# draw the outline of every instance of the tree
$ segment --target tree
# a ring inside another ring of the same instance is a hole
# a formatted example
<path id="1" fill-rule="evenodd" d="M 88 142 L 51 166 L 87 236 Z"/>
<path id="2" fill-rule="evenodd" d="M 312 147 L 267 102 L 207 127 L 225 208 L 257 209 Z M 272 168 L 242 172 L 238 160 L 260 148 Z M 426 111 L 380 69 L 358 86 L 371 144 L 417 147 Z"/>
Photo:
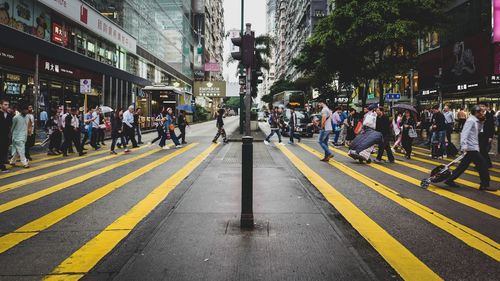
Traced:
<path id="1" fill-rule="evenodd" d="M 312 78 L 311 83 L 316 89 L 331 83 L 335 79 L 339 80 L 341 87 L 358 87 L 364 85 L 362 98 L 366 101 L 366 85 L 370 79 L 379 79 L 380 101 L 383 105 L 383 82 L 393 82 L 395 76 L 406 72 L 416 65 L 417 55 L 416 40 L 428 32 L 440 30 L 445 22 L 444 9 L 451 0 L 347 0 L 336 2 L 336 8 L 331 14 L 319 22 L 314 34 L 303 47 L 300 54 L 294 61 L 295 66 Z"/>
<path id="2" fill-rule="evenodd" d="M 238 97 L 229 97 L 225 102 L 225 104 L 226 106 L 234 109 L 235 108 L 239 108 L 240 104 L 240 98 Z"/>

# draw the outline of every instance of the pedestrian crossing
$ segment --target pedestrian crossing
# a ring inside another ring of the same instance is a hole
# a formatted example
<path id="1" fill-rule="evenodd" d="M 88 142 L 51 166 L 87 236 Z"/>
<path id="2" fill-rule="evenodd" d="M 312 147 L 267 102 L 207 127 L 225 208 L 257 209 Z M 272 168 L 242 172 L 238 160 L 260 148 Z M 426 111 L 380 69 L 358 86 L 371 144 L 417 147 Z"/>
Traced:
<path id="1" fill-rule="evenodd" d="M 418 276 L 404 274 L 417 265 L 413 264 L 401 264 L 394 260 L 386 253 L 395 250 L 394 245 L 388 244 L 385 239 L 394 240 L 398 245 L 398 253 L 403 247 L 420 262 L 419 266 L 428 273 L 432 272 L 436 278 L 443 278 L 440 273 L 434 269 L 435 262 L 427 256 L 416 256 L 402 241 L 398 241 L 399 236 L 391 236 L 392 227 L 379 230 L 387 232 L 390 237 L 381 236 L 376 238 L 362 229 L 358 224 L 378 224 L 377 220 L 369 214 L 352 216 L 353 210 L 345 210 L 346 206 L 356 209 L 361 210 L 367 206 L 353 203 L 343 196 L 344 202 L 338 199 L 346 189 L 356 188 L 356 186 L 341 186 L 341 181 L 330 181 L 334 177 L 347 177 L 356 181 L 373 192 L 394 204 L 409 211 L 415 216 L 427 222 L 427 224 L 444 232 L 471 249 L 478 251 L 483 255 L 481 259 L 494 261 L 497 265 L 500 260 L 500 246 L 498 242 L 500 235 L 495 229 L 500 229 L 500 202 L 497 198 L 499 192 L 488 192 L 473 190 L 479 188 L 477 173 L 469 173 L 458 183 L 474 189 L 446 189 L 433 184 L 426 190 L 419 188 L 421 179 L 427 177 L 431 169 L 425 166 L 435 166 L 440 163 L 419 156 L 407 161 L 397 159 L 395 164 L 360 164 L 351 159 L 344 150 L 330 147 L 336 156 L 327 164 L 332 168 L 327 176 L 322 172 L 324 168 L 314 172 L 310 167 L 324 156 L 315 149 L 320 147 L 315 143 L 304 142 L 293 146 L 276 146 L 290 161 L 323 195 L 344 217 L 384 258 L 405 280 L 425 280 Z M 477 220 L 482 219 L 497 225 L 487 225 L 485 229 Z M 467 208 L 475 215 L 465 216 Z M 448 211 L 447 208 L 461 211 Z M 490 171 L 496 178 L 495 171 Z M 381 244 L 374 244 L 374 239 Z M 384 179 L 382 182 L 374 178 Z M 433 243 L 433 239 L 429 239 L 429 243 Z M 400 185 L 405 182 L 410 185 Z M 433 199 L 432 195 L 438 195 Z"/>
<path id="2" fill-rule="evenodd" d="M 84 242 L 80 250 L 69 256 L 56 268 L 47 268 L 46 274 L 48 280 L 78 280 L 114 248 L 149 214 L 187 177 L 217 148 L 218 144 L 204 145 L 193 143 L 182 148 L 168 151 L 147 146 L 142 146 L 128 154 L 99 156 L 110 151 L 98 151 L 85 156 L 56 161 L 28 169 L 16 174 L 12 173 L 0 180 L 0 193 L 8 194 L 23 187 L 21 194 L 0 204 L 0 216 L 10 217 L 16 212 L 21 211 L 28 221 L 21 223 L 3 224 L 0 233 L 0 256 L 9 254 L 12 250 L 21 251 L 28 248 L 23 246 L 43 233 L 47 233 L 57 225 L 101 201 L 111 197 L 122 188 L 143 188 L 142 184 L 154 173 L 161 178 L 164 173 L 169 176 L 162 178 L 162 183 L 150 191 L 126 212 L 88 241 Z M 29 219 L 33 214 L 25 211 L 41 200 L 51 200 L 67 189 L 74 189 L 95 178 L 105 179 L 83 195 L 69 200 L 61 197 L 62 203 L 44 213 L 39 215 L 34 219 Z M 112 175 L 116 170 L 131 170 L 118 178 L 111 176 L 106 181 L 106 175 Z M 135 163 L 145 163 L 139 167 L 131 169 L 126 168 Z M 67 163 L 71 165 L 61 169 L 49 169 Z M 57 178 L 63 175 L 75 175 L 67 180 Z M 89 167 L 98 167 L 88 172 L 78 173 L 84 169 L 89 170 Z M 30 176 L 34 171 L 45 172 L 38 175 Z M 43 188 L 31 189 L 34 183 Z M 8 183 L 1 183 L 9 179 L 15 180 Z M 74 268 L 75 262 L 79 265 L 78 269 Z M 187 152 L 196 154 L 189 157 Z M 169 171 L 165 172 L 164 167 L 168 167 Z M 9 229 L 9 224 L 16 227 Z M 95 165 L 101 163 L 100 167 Z"/>
<path id="3" fill-rule="evenodd" d="M 418 152 L 419 151 L 423 151 L 419 153 L 421 154 L 419 155 L 425 155 L 423 156 L 430 155 L 431 151 L 430 149 L 425 148 L 418 146 L 413 146 L 412 148 Z M 493 166 L 499 166 L 500 168 L 500 162 L 494 161 L 492 161 Z"/>

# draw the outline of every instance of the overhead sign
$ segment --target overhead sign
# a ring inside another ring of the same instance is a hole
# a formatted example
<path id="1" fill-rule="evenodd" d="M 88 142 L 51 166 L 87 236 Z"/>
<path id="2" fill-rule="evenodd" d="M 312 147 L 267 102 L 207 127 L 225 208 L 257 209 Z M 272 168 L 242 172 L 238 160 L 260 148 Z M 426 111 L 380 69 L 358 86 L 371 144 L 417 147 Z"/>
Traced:
<path id="1" fill-rule="evenodd" d="M 349 98 L 347 97 L 335 97 L 334 100 L 335 103 L 340 104 L 348 104 L 349 102 Z"/>
<path id="2" fill-rule="evenodd" d="M 77 0 L 37 0 L 40 2 L 72 20 L 100 36 L 114 43 L 132 53 L 136 54 L 136 47 L 137 43 L 136 39 L 131 36 L 117 25 L 105 17 L 89 6 Z"/>
<path id="3" fill-rule="evenodd" d="M 89 79 L 80 79 L 80 93 L 85 94 L 91 93 L 92 92 L 91 85 L 91 80 Z"/>
<path id="4" fill-rule="evenodd" d="M 226 82 L 224 81 L 195 81 L 194 84 L 194 97 L 198 96 L 214 98 L 219 98 L 226 97 Z"/>
<path id="5" fill-rule="evenodd" d="M 393 93 L 389 93 L 385 95 L 385 99 L 388 100 L 400 100 L 401 98 L 401 94 Z"/>
<path id="6" fill-rule="evenodd" d="M 204 68 L 205 71 L 208 72 L 220 72 L 221 70 L 220 64 L 216 63 L 205 63 Z"/>

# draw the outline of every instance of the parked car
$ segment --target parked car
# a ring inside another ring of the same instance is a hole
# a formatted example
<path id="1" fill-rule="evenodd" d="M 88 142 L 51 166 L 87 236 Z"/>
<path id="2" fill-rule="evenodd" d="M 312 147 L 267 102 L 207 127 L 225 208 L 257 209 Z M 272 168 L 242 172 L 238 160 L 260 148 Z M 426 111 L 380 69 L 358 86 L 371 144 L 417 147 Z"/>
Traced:
<path id="1" fill-rule="evenodd" d="M 310 118 L 306 112 L 300 110 L 296 110 L 295 112 L 297 116 L 297 131 L 295 131 L 301 135 L 299 136 L 306 137 L 312 137 L 314 134 L 313 127 L 309 126 L 309 122 Z M 286 109 L 284 116 L 284 120 L 285 126 L 283 133 L 284 136 L 288 137 L 289 135 L 289 129 L 288 124 L 290 120 L 291 112 L 290 114 L 290 109 Z"/>

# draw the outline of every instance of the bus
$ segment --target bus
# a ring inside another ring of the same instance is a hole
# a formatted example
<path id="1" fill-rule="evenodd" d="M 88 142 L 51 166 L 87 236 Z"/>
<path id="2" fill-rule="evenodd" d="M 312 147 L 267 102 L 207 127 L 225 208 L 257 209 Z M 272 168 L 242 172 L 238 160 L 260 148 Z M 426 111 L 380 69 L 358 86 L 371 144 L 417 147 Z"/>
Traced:
<path id="1" fill-rule="evenodd" d="M 273 99 L 273 107 L 281 107 L 279 106 L 286 108 L 292 107 L 296 109 L 304 109 L 305 107 L 305 93 L 302 91 L 283 91 L 283 92 L 276 94 Z"/>

